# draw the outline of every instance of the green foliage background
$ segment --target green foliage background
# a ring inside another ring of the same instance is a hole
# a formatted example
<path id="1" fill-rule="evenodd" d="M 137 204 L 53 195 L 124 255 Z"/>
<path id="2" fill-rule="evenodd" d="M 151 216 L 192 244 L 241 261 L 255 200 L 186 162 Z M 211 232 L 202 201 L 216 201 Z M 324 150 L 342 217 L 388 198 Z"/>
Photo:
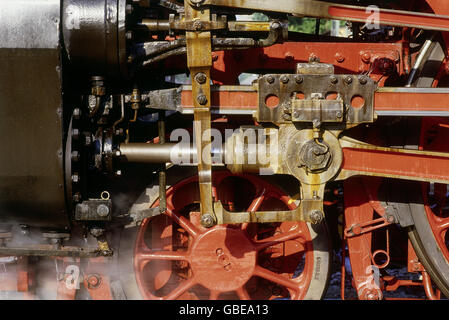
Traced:
<path id="1" fill-rule="evenodd" d="M 289 31 L 313 34 L 315 33 L 316 19 L 312 18 L 307 18 L 289 17 Z M 320 34 L 331 31 L 331 20 L 320 20 Z M 254 21 L 268 21 L 268 17 L 262 13 L 256 13 L 252 15 Z"/>

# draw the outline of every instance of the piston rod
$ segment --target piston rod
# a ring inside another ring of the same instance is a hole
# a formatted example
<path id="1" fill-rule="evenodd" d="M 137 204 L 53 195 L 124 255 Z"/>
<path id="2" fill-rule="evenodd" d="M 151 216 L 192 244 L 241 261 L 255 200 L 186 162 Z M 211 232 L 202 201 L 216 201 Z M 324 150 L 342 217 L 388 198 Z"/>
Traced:
<path id="1" fill-rule="evenodd" d="M 155 164 L 166 163 L 171 163 L 179 165 L 197 165 L 197 152 L 195 146 L 189 144 L 175 143 L 154 144 L 150 143 L 128 143 L 126 144 L 121 144 L 119 148 L 121 160 L 134 163 L 151 163 Z M 214 165 L 222 165 L 224 156 L 223 148 L 212 149 L 212 158 L 220 161 L 212 161 Z"/>

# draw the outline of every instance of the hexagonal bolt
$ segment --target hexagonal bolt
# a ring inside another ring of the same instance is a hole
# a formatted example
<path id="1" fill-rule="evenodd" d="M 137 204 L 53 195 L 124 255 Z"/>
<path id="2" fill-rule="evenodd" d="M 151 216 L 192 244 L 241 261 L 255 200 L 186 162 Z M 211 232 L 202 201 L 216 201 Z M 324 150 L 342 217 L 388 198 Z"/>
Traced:
<path id="1" fill-rule="evenodd" d="M 360 84 L 364 85 L 367 84 L 368 80 L 366 76 L 361 76 L 359 79 Z"/>
<path id="2" fill-rule="evenodd" d="M 312 224 L 317 224 L 321 222 L 324 218 L 324 215 L 322 211 L 318 210 L 313 210 L 310 214 L 309 218 L 310 218 Z"/>
<path id="3" fill-rule="evenodd" d="M 345 59 L 344 55 L 340 53 L 336 53 L 335 58 L 337 62 L 341 63 L 345 61 Z"/>
<path id="4" fill-rule="evenodd" d="M 335 76 L 333 74 L 330 78 L 330 82 L 333 84 L 337 84 L 338 82 L 338 78 Z"/>
<path id="5" fill-rule="evenodd" d="M 80 179 L 78 174 L 73 174 L 71 177 L 72 182 L 74 183 L 78 183 Z"/>
<path id="6" fill-rule="evenodd" d="M 347 76 L 346 78 L 345 76 L 345 83 L 349 85 L 353 82 L 353 80 L 351 76 Z"/>
<path id="7" fill-rule="evenodd" d="M 206 83 L 207 79 L 207 78 L 206 74 L 205 74 L 201 72 L 195 75 L 195 81 L 200 84 L 202 84 Z"/>
<path id="8" fill-rule="evenodd" d="M 79 119 L 81 115 L 81 110 L 79 108 L 75 108 L 73 111 L 73 118 L 75 119 Z"/>
<path id="9" fill-rule="evenodd" d="M 266 81 L 270 84 L 272 84 L 276 81 L 275 80 L 274 76 L 270 75 L 266 77 Z"/>
<path id="10" fill-rule="evenodd" d="M 206 213 L 201 216 L 201 223 L 204 227 L 209 228 L 215 225 L 215 221 L 214 217 L 210 214 Z"/>
<path id="11" fill-rule="evenodd" d="M 197 20 L 197 22 L 196 20 L 193 24 L 193 29 L 197 31 L 199 31 L 203 29 L 204 27 L 204 25 L 202 21 Z"/>
<path id="12" fill-rule="evenodd" d="M 367 52 L 365 53 L 361 56 L 362 61 L 367 64 L 368 63 L 370 63 L 371 59 L 371 54 Z"/>
<path id="13" fill-rule="evenodd" d="M 72 151 L 71 156 L 71 160 L 75 162 L 79 161 L 80 157 L 80 155 L 78 151 Z"/>
<path id="14" fill-rule="evenodd" d="M 208 101 L 207 97 L 205 96 L 207 95 L 201 94 L 197 96 L 197 102 L 201 105 L 206 105 Z"/>
<path id="15" fill-rule="evenodd" d="M 281 76 L 280 80 L 283 84 L 287 84 L 289 81 L 289 77 L 286 75 L 282 75 L 284 76 Z"/>
<path id="16" fill-rule="evenodd" d="M 75 140 L 79 139 L 80 132 L 79 129 L 76 128 L 72 130 L 72 138 Z"/>
<path id="17" fill-rule="evenodd" d="M 97 211 L 97 214 L 101 217 L 106 217 L 108 216 L 110 211 L 108 206 L 107 206 L 104 204 L 100 204 L 97 208 L 96 213 Z"/>
<path id="18" fill-rule="evenodd" d="M 303 81 L 304 80 L 302 76 L 298 75 L 295 76 L 295 81 L 297 84 L 301 84 Z"/>

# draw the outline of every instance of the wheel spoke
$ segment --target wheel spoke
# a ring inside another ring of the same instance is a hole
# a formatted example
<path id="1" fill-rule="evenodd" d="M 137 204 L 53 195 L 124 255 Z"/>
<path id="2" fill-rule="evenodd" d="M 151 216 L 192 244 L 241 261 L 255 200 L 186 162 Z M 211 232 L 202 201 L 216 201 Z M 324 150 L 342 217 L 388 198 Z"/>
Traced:
<path id="1" fill-rule="evenodd" d="M 260 192 L 254 199 L 246 211 L 249 212 L 255 212 L 258 210 L 265 199 L 266 197 L 266 190 L 264 187 Z"/>
<path id="2" fill-rule="evenodd" d="M 193 277 L 183 282 L 175 289 L 169 294 L 164 297 L 164 300 L 174 300 L 176 299 L 184 293 L 195 285 L 196 285 L 196 282 L 194 278 Z"/>
<path id="3" fill-rule="evenodd" d="M 167 208 L 166 214 L 176 223 L 178 224 L 189 233 L 192 237 L 196 238 L 201 232 L 195 225 L 190 222 L 190 220 L 183 216 L 179 215 L 173 211 Z"/>
<path id="4" fill-rule="evenodd" d="M 135 255 L 135 258 L 142 261 L 153 260 L 169 260 L 173 261 L 180 260 L 184 260 L 188 261 L 189 259 L 188 253 L 183 251 L 153 251 L 155 250 L 149 251 L 145 250 L 140 252 Z"/>
<path id="5" fill-rule="evenodd" d="M 134 258 L 139 270 L 142 271 L 145 266 L 148 262 L 156 260 L 161 261 L 175 261 L 184 260 L 189 261 L 188 255 L 186 252 L 166 251 L 157 251 L 141 250 L 135 254 Z"/>
<path id="6" fill-rule="evenodd" d="M 296 282 L 289 279 L 287 279 L 283 276 L 279 274 L 273 272 L 267 269 L 257 266 L 254 271 L 255 275 L 280 285 L 290 289 L 296 293 L 299 289 L 299 284 Z"/>
<path id="7" fill-rule="evenodd" d="M 236 292 L 238 296 L 241 300 L 251 300 L 251 299 L 247 291 L 244 287 L 242 287 L 238 289 L 237 288 Z"/>
<path id="8" fill-rule="evenodd" d="M 302 234 L 300 230 L 296 229 L 285 233 L 278 234 L 268 238 L 253 243 L 256 251 L 260 251 L 269 247 L 275 245 L 291 240 L 293 240 L 299 238 L 299 242 L 304 245 L 306 241 L 302 238 Z"/>

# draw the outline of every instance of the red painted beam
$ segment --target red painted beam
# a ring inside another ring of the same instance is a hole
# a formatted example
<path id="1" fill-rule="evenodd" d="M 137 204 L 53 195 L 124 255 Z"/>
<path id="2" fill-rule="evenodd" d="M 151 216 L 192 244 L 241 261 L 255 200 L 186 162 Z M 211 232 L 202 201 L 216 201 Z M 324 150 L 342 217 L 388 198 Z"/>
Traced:
<path id="1" fill-rule="evenodd" d="M 330 5 L 328 8 L 328 13 L 332 18 L 364 22 L 370 22 L 374 17 L 378 19 L 378 23 L 384 25 L 418 27 L 425 29 L 449 31 L 449 16 L 406 11 L 378 9 L 375 11 L 362 7 L 354 7 L 346 6 Z"/>
<path id="2" fill-rule="evenodd" d="M 343 158 L 342 169 L 350 172 L 354 172 L 371 176 L 383 176 L 395 178 L 422 181 L 431 181 L 445 183 L 449 183 L 449 156 L 440 153 L 436 153 L 419 151 L 392 150 L 388 151 L 383 148 L 361 148 L 343 147 Z"/>
<path id="3" fill-rule="evenodd" d="M 428 89 L 402 88 L 381 88 L 375 93 L 374 102 L 374 107 L 376 112 L 380 115 L 396 115 L 449 116 L 449 89 L 432 88 Z M 256 111 L 258 108 L 258 94 L 255 88 L 248 86 L 224 86 L 213 88 L 212 95 L 212 109 L 219 110 L 225 112 L 230 110 L 251 111 Z M 181 106 L 186 111 L 193 109 L 192 96 L 191 91 L 187 88 L 182 91 L 181 100 Z"/>

